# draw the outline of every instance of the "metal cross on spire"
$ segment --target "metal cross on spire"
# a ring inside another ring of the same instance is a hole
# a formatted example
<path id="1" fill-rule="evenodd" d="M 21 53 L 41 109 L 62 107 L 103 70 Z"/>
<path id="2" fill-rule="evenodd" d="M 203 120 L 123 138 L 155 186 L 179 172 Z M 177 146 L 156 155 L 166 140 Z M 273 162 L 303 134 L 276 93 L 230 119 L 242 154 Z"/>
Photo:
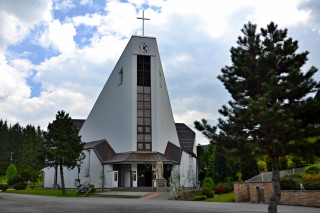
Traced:
<path id="1" fill-rule="evenodd" d="M 144 21 L 147 20 L 151 20 L 148 18 L 144 18 L 144 9 L 142 12 L 142 17 L 137 17 L 137 19 L 142 19 L 142 23 L 143 37 L 144 35 Z"/>

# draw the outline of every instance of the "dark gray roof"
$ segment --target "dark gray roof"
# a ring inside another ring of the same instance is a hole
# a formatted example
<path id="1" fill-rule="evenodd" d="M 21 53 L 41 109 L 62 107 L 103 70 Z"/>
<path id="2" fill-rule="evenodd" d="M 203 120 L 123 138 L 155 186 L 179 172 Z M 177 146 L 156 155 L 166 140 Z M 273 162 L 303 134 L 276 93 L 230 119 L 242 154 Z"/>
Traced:
<path id="1" fill-rule="evenodd" d="M 186 125 L 183 123 L 175 123 L 176 127 L 180 144 L 182 150 L 190 154 L 195 155 L 193 152 L 193 150 L 195 142 L 195 132 Z"/>
<path id="2" fill-rule="evenodd" d="M 85 144 L 84 149 L 93 149 L 97 155 L 100 161 L 103 162 L 117 154 L 115 152 L 106 140 L 99 140 L 97 141 L 90 142 Z"/>
<path id="3" fill-rule="evenodd" d="M 162 162 L 167 164 L 171 164 L 174 163 L 170 160 L 164 155 L 160 153 L 156 152 L 128 152 L 126 153 L 119 153 L 108 159 L 103 162 L 104 163 L 113 163 L 132 162 L 157 162 L 159 158 Z"/>
<path id="4" fill-rule="evenodd" d="M 85 150 L 89 149 L 93 149 L 94 151 L 97 155 L 101 163 L 113 163 L 134 162 L 157 162 L 160 158 L 163 163 L 170 164 L 176 164 L 176 162 L 172 160 L 163 154 L 162 154 L 158 152 L 142 151 L 137 152 L 115 153 L 115 152 L 110 145 L 106 140 L 100 140 L 91 142 L 85 144 L 84 148 Z"/>
<path id="5" fill-rule="evenodd" d="M 167 145 L 165 152 L 165 154 L 164 155 L 172 161 L 176 163 L 176 164 L 180 164 L 181 156 L 181 151 L 180 147 L 177 146 L 170 142 L 168 142 Z"/>
<path id="6" fill-rule="evenodd" d="M 80 130 L 83 125 L 85 121 L 85 119 L 72 119 L 72 120 L 76 126 L 76 128 L 79 132 Z"/>

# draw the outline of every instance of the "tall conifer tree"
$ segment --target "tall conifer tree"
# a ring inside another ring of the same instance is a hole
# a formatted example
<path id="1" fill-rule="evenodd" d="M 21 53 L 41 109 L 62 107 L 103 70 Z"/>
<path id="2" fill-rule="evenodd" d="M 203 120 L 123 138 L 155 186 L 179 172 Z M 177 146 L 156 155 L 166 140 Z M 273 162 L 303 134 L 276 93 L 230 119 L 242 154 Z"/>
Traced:
<path id="1" fill-rule="evenodd" d="M 287 29 L 281 30 L 272 22 L 258 34 L 255 25 L 248 22 L 242 30 L 243 36 L 238 36 L 237 47 L 231 47 L 232 65 L 224 67 L 218 78 L 224 85 L 231 95 L 233 100 L 229 101 L 229 106 L 224 106 L 219 111 L 225 118 L 218 121 L 219 134 L 215 132 L 216 128 L 208 126 L 205 119 L 201 122 L 195 122 L 197 128 L 216 142 L 230 149 L 247 150 L 270 156 L 272 160 L 272 180 L 274 193 L 270 199 L 268 212 L 277 212 L 277 206 L 281 197 L 278 157 L 292 153 L 303 154 L 307 151 L 319 150 L 320 143 L 319 138 L 309 138 L 320 135 L 320 104 L 311 95 L 320 89 L 320 84 L 311 77 L 318 71 L 314 66 L 307 71 L 303 72 L 302 67 L 307 60 L 308 52 L 297 53 L 298 43 L 287 37 Z"/>
<path id="2" fill-rule="evenodd" d="M 79 136 L 74 123 L 68 113 L 67 114 L 63 111 L 58 111 L 56 118 L 52 123 L 49 123 L 48 127 L 47 132 L 45 136 L 44 148 L 46 156 L 45 160 L 46 166 L 50 167 L 59 166 L 61 179 L 62 191 L 63 194 L 66 194 L 65 188 L 63 168 L 72 169 L 77 166 L 81 164 L 85 156 L 82 151 L 85 144 L 81 142 L 81 136 Z"/>

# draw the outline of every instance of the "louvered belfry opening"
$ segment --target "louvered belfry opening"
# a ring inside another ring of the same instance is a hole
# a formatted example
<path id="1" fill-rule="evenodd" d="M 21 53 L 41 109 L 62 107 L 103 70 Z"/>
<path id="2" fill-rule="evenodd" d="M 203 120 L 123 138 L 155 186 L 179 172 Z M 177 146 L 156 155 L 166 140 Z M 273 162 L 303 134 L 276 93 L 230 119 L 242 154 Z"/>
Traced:
<path id="1" fill-rule="evenodd" d="M 151 151 L 152 149 L 152 136 L 151 131 L 152 133 L 151 120 L 151 63 L 150 56 L 146 56 L 138 55 L 137 58 L 137 149 L 138 151 L 142 150 L 146 150 Z"/>

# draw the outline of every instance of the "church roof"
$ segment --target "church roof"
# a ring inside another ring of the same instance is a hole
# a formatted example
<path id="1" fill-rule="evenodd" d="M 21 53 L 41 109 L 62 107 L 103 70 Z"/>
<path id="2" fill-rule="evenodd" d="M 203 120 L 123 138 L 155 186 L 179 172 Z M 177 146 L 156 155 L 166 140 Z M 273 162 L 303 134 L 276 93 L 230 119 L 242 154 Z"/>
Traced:
<path id="1" fill-rule="evenodd" d="M 159 158 L 165 163 L 170 164 L 176 164 L 180 162 L 180 152 L 178 156 L 179 160 L 175 157 L 171 157 L 174 156 L 173 154 L 169 155 L 165 154 L 165 155 L 158 152 L 148 152 L 150 151 L 140 152 L 142 151 L 137 152 L 115 153 L 115 152 L 110 145 L 106 140 L 99 140 L 97 141 L 90 142 L 85 144 L 84 148 L 85 150 L 92 149 L 93 149 L 99 159 L 101 163 L 113 163 L 136 162 L 157 162 Z M 180 150 L 179 146 L 177 148 Z"/>
<path id="2" fill-rule="evenodd" d="M 156 152 L 129 152 L 125 153 L 119 153 L 117 154 L 102 163 L 114 163 L 133 162 L 157 162 L 159 158 L 160 158 L 162 162 L 167 163 L 174 163 L 164 155 L 160 153 Z"/>
<path id="3" fill-rule="evenodd" d="M 164 155 L 171 160 L 177 163 L 178 164 L 180 164 L 181 156 L 181 151 L 180 147 L 177 146 L 170 142 L 168 142 L 167 145 Z"/>
<path id="4" fill-rule="evenodd" d="M 83 125 L 85 121 L 85 119 L 72 119 L 72 120 L 76 126 L 76 128 L 79 132 L 80 130 Z"/>
<path id="5" fill-rule="evenodd" d="M 99 141 L 95 141 L 87 143 L 84 145 L 84 149 L 93 149 L 97 155 L 100 161 L 103 162 L 117 154 L 115 152 L 106 140 L 97 140 Z"/>
<path id="6" fill-rule="evenodd" d="M 195 132 L 186 125 L 183 123 L 175 123 L 179 140 L 182 150 L 190 154 L 195 155 L 193 152 L 194 145 L 195 141 Z"/>

